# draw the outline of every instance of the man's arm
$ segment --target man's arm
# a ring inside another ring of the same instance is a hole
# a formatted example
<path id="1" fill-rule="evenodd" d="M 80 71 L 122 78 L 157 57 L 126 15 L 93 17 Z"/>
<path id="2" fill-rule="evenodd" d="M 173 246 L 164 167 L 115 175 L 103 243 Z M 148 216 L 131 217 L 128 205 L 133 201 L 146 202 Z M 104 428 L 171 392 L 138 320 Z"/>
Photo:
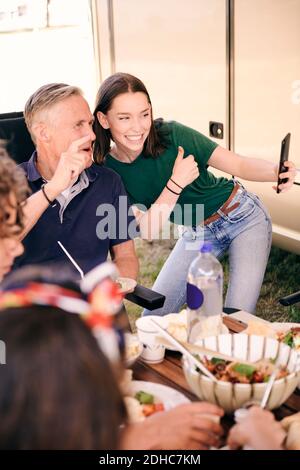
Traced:
<path id="1" fill-rule="evenodd" d="M 131 239 L 122 243 L 113 246 L 111 250 L 111 256 L 118 269 L 121 276 L 136 279 L 138 274 L 139 266 L 138 258 L 137 258 L 135 250 L 134 243 Z"/>
<path id="2" fill-rule="evenodd" d="M 37 222 L 46 209 L 49 207 L 49 204 L 41 190 L 40 190 L 28 198 L 24 204 L 23 208 L 24 218 L 24 229 L 20 236 L 20 240 L 24 239 Z M 50 200 L 54 200 L 60 193 L 56 193 L 50 190 L 49 186 L 51 182 L 45 185 L 45 190 L 47 195 Z"/>
<path id="3" fill-rule="evenodd" d="M 70 186 L 72 181 L 77 178 L 80 174 L 90 163 L 90 157 L 86 152 L 80 149 L 80 146 L 84 145 L 91 137 L 86 136 L 73 142 L 66 152 L 62 153 L 58 164 L 52 179 L 44 185 L 45 192 L 49 200 L 54 201 L 59 194 Z M 29 197 L 24 205 L 24 229 L 20 238 L 23 239 L 29 232 L 37 222 L 46 209 L 49 207 L 49 203 L 41 190 Z"/>

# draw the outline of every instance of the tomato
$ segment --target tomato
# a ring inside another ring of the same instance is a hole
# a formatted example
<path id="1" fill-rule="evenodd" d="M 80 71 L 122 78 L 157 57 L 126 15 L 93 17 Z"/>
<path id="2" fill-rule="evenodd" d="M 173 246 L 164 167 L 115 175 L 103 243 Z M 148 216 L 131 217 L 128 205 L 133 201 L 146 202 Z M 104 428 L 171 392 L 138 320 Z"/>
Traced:
<path id="1" fill-rule="evenodd" d="M 166 410 L 164 408 L 164 407 L 163 403 L 159 403 L 155 404 L 155 411 L 157 412 Z"/>
<path id="2" fill-rule="evenodd" d="M 153 404 L 147 404 L 143 405 L 143 413 L 145 417 L 151 416 L 153 414 L 160 411 L 164 411 L 164 407 L 163 403 L 155 403 Z"/>

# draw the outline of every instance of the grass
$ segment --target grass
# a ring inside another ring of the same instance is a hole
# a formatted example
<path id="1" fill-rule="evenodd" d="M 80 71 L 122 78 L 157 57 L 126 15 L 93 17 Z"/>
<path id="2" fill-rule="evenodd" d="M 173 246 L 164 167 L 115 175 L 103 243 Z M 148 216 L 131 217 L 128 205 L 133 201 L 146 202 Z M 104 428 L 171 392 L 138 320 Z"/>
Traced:
<path id="1" fill-rule="evenodd" d="M 289 321 L 300 322 L 300 306 L 283 307 L 278 302 L 279 298 L 294 292 L 300 290 L 300 256 L 295 254 L 284 251 L 276 247 L 272 247 L 263 285 L 257 306 L 256 315 L 269 321 Z M 159 272 L 175 243 L 174 240 L 149 242 L 138 239 L 135 241 L 136 249 L 140 263 L 139 283 L 147 287 L 152 286 Z M 136 320 L 140 315 L 143 308 L 126 301 L 126 306 L 132 327 Z M 222 261 L 224 272 L 224 287 L 227 288 L 228 278 L 228 261 L 226 257 Z"/>

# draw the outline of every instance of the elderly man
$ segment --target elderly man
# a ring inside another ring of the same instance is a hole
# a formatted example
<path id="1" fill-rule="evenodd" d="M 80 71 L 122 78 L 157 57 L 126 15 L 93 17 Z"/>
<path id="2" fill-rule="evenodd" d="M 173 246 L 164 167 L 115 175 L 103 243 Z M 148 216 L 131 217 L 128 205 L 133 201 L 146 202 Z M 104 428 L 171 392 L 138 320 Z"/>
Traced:
<path id="1" fill-rule="evenodd" d="M 47 264 L 53 262 L 70 262 L 58 242 L 59 241 L 76 262 L 79 268 L 85 273 L 106 260 L 109 251 L 121 275 L 136 278 L 138 270 L 138 263 L 131 237 L 128 228 L 134 227 L 134 217 L 130 214 L 126 193 L 119 176 L 112 171 L 92 163 L 92 146 L 95 136 L 92 129 L 93 117 L 86 101 L 83 97 L 81 90 L 73 86 L 59 83 L 42 86 L 26 102 L 24 115 L 28 129 L 36 146 L 36 150 L 29 161 L 22 164 L 33 194 L 28 200 L 25 209 L 25 225 L 24 236 L 25 254 L 16 261 L 16 267 L 28 264 Z"/>
<path id="2" fill-rule="evenodd" d="M 7 156 L 3 147 L 0 157 L 0 283 L 5 275 L 9 272 L 15 258 L 23 253 L 23 247 L 19 239 L 19 236 L 23 228 L 23 214 L 21 205 L 27 197 L 29 190 L 23 172 L 17 168 L 16 164 Z"/>

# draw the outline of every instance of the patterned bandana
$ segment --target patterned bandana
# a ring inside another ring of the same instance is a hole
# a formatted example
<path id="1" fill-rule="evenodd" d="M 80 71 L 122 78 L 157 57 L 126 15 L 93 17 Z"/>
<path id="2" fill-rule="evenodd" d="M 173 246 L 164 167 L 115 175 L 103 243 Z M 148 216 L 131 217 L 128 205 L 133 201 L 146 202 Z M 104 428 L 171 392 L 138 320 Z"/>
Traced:
<path id="1" fill-rule="evenodd" d="M 89 293 L 87 297 L 80 293 L 73 290 L 49 283 L 29 282 L 23 287 L 0 292 L 0 310 L 11 308 L 32 306 L 36 305 L 57 307 L 72 314 L 78 314 L 82 319 L 91 329 L 98 342 L 99 346 L 112 362 L 120 361 L 120 348 L 124 343 L 123 332 L 117 329 L 115 325 L 115 315 L 119 312 L 122 307 L 123 296 L 118 285 L 111 279 L 107 277 L 97 284 L 95 288 Z"/>

